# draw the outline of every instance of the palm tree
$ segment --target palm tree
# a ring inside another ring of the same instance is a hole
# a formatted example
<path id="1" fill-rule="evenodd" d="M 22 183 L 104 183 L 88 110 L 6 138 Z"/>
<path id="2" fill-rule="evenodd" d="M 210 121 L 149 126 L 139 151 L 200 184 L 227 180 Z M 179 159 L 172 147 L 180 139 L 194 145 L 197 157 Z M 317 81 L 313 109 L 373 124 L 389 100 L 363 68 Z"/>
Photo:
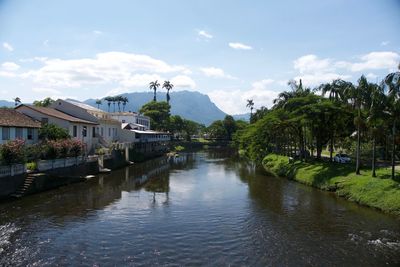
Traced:
<path id="1" fill-rule="evenodd" d="M 393 180 L 395 177 L 395 162 L 396 140 L 396 124 L 398 119 L 400 115 L 400 63 L 399 66 L 399 72 L 394 72 L 389 74 L 385 77 L 384 82 L 388 88 L 388 93 L 389 111 L 392 118 L 392 140 L 393 138 L 392 145 L 392 172 L 391 176 Z"/>
<path id="2" fill-rule="evenodd" d="M 169 103 L 170 99 L 169 91 L 175 86 L 169 81 L 164 81 L 164 83 L 162 87 L 163 89 L 164 87 L 167 91 L 167 103 Z"/>
<path id="3" fill-rule="evenodd" d="M 97 99 L 96 102 L 95 102 L 98 108 L 99 109 L 100 109 L 100 105 L 102 105 L 102 101 L 99 99 Z"/>
<path id="4" fill-rule="evenodd" d="M 149 85 L 150 90 L 153 90 L 154 92 L 154 94 L 153 101 L 157 101 L 156 98 L 156 92 L 158 88 L 161 85 L 157 82 L 159 81 L 157 80 L 154 82 L 150 82 Z"/>
<path id="5" fill-rule="evenodd" d="M 250 120 L 251 122 L 252 115 L 252 111 L 254 108 L 254 103 L 252 99 L 248 99 L 247 102 L 247 103 L 246 107 L 250 108 Z"/>
<path id="6" fill-rule="evenodd" d="M 316 89 L 322 91 L 322 95 L 325 96 L 328 92 L 329 94 L 328 98 L 337 102 L 346 102 L 347 100 L 346 95 L 346 91 L 349 87 L 350 89 L 352 85 L 351 83 L 340 79 L 335 79 L 332 83 L 322 84 Z"/>
<path id="7" fill-rule="evenodd" d="M 110 108 L 111 104 L 113 98 L 109 96 L 104 98 L 107 102 L 108 108 L 108 112 L 110 112 Z"/>
<path id="8" fill-rule="evenodd" d="M 373 90 L 371 100 L 372 100 L 369 109 L 369 115 L 367 119 L 367 123 L 371 129 L 372 145 L 372 177 L 376 177 L 376 137 L 378 136 L 379 130 L 383 127 L 385 120 L 385 112 L 387 101 L 386 97 L 384 93 L 383 86 L 379 86 L 374 83 Z"/>
<path id="9" fill-rule="evenodd" d="M 115 112 L 115 106 L 117 101 L 117 97 L 113 96 L 115 97 L 110 97 L 111 99 L 111 101 L 113 105 L 113 112 Z"/>
<path id="10" fill-rule="evenodd" d="M 122 101 L 123 103 L 123 97 L 121 96 L 116 96 L 115 99 L 117 103 L 118 107 L 118 111 L 121 112 L 121 108 L 120 107 Z"/>
<path id="11" fill-rule="evenodd" d="M 125 111 L 125 108 L 128 102 L 129 102 L 127 97 L 122 97 L 123 111 Z"/>
<path id="12" fill-rule="evenodd" d="M 18 97 L 17 97 L 13 99 L 15 102 L 15 106 L 19 106 L 17 105 L 21 104 L 21 99 Z"/>

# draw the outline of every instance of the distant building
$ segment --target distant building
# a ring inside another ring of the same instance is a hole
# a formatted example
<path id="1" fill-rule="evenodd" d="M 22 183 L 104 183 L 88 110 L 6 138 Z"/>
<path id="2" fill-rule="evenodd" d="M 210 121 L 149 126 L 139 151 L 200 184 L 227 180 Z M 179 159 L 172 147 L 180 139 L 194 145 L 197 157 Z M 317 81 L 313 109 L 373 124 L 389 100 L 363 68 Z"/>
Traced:
<path id="1" fill-rule="evenodd" d="M 58 99 L 50 106 L 53 108 L 78 118 L 92 122 L 98 124 L 96 128 L 95 136 L 99 138 L 99 142 L 107 147 L 111 142 L 119 141 L 119 136 L 121 129 L 121 122 L 112 118 L 109 113 L 86 104 L 77 101 L 71 100 L 64 100 Z"/>
<path id="2" fill-rule="evenodd" d="M 38 130 L 41 126 L 40 122 L 29 117 L 12 109 L 0 108 L 0 144 L 3 144 L 11 140 L 20 139 L 24 140 L 28 144 L 33 144 L 38 142 Z"/>
<path id="3" fill-rule="evenodd" d="M 29 105 L 22 104 L 15 108 L 15 110 L 28 116 L 40 122 L 39 126 L 47 123 L 56 125 L 67 130 L 70 136 L 73 138 L 80 140 L 86 144 L 88 152 L 98 143 L 98 139 L 95 134 L 98 123 L 90 121 L 75 117 L 52 108 L 44 107 L 40 107 Z"/>
<path id="4" fill-rule="evenodd" d="M 149 130 L 151 129 L 150 122 L 150 118 L 147 116 L 142 115 L 135 112 L 116 112 L 112 113 L 109 114 L 112 118 L 117 120 L 121 122 L 122 124 L 127 123 L 134 125 L 138 129 L 145 130 Z"/>

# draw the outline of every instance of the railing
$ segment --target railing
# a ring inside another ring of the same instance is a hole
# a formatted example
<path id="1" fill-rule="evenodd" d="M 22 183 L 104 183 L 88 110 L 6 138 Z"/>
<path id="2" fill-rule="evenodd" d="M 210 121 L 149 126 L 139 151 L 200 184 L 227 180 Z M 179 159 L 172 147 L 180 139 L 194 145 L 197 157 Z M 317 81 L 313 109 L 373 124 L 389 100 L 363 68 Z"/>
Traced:
<path id="1" fill-rule="evenodd" d="M 50 160 L 42 160 L 38 161 L 37 165 L 37 169 L 40 171 L 45 171 L 59 168 L 68 167 L 76 165 L 78 165 L 84 162 L 84 158 L 81 156 L 77 157 L 67 158 L 65 158 Z"/>
<path id="2" fill-rule="evenodd" d="M 14 164 L 12 165 L 4 166 L 0 166 L 0 177 L 13 176 L 22 174 L 26 173 L 27 169 L 25 164 Z"/>

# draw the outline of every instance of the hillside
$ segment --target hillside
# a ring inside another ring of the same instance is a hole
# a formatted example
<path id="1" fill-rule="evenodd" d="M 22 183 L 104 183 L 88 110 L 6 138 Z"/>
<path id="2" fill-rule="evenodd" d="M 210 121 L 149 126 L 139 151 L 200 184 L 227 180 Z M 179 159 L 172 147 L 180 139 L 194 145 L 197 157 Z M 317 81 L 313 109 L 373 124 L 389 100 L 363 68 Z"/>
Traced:
<path id="1" fill-rule="evenodd" d="M 226 114 L 213 103 L 207 95 L 192 91 L 179 91 L 177 92 L 171 92 L 170 96 L 171 112 L 172 115 L 179 115 L 185 118 L 207 125 L 211 124 L 213 121 L 224 118 Z M 127 97 L 129 101 L 125 109 L 127 111 L 137 111 L 145 104 L 153 99 L 153 94 L 150 90 L 149 92 L 138 92 L 121 94 L 122 96 Z M 166 101 L 166 96 L 165 92 L 157 93 L 157 101 Z M 83 102 L 96 107 L 95 99 L 89 99 Z M 99 108 L 108 111 L 107 101 L 103 101 L 103 103 Z M 113 111 L 113 106 L 111 106 L 111 111 Z"/>

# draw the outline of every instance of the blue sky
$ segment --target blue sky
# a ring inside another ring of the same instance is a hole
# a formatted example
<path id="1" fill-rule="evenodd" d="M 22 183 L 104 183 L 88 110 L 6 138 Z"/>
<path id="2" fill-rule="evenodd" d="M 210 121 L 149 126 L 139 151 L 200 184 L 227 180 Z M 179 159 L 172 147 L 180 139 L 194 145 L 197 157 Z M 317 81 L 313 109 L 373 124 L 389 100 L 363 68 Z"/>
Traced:
<path id="1" fill-rule="evenodd" d="M 136 91 L 147 91 L 149 81 L 170 79 L 175 85 L 174 90 L 196 90 L 207 94 L 224 111 L 233 114 L 246 112 L 246 99 L 253 98 L 257 108 L 262 105 L 269 106 L 280 91 L 287 89 L 286 82 L 291 79 L 303 79 L 303 83 L 312 87 L 322 82 L 328 82 L 336 78 L 343 78 L 355 82 L 363 73 L 373 82 L 379 81 L 389 72 L 395 70 L 400 60 L 400 0 L 371 1 L 340 0 L 314 1 L 208 1 L 74 1 L 35 1 L 0 1 L 0 99 L 10 100 L 17 96 L 27 102 L 46 97 L 61 98 L 71 97 L 80 100 Z"/>

